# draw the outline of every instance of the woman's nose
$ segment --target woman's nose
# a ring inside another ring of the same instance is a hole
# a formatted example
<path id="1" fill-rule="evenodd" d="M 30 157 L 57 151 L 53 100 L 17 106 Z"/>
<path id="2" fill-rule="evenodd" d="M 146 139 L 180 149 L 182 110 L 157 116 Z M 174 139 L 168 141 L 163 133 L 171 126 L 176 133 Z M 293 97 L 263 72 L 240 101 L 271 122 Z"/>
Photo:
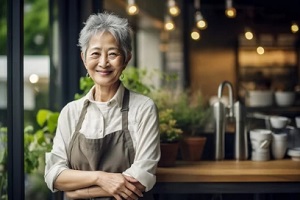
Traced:
<path id="1" fill-rule="evenodd" d="M 106 55 L 101 55 L 99 58 L 98 65 L 103 68 L 107 67 L 108 63 L 108 59 Z"/>

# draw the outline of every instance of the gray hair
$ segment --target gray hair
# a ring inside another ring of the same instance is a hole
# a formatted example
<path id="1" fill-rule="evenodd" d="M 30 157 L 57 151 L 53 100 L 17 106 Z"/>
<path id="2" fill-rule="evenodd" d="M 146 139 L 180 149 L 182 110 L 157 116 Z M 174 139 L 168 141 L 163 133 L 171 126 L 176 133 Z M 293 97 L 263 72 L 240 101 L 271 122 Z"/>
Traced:
<path id="1" fill-rule="evenodd" d="M 80 46 L 81 50 L 84 54 L 85 57 L 86 55 L 86 51 L 88 48 L 91 37 L 98 33 L 104 32 L 108 32 L 112 34 L 117 41 L 125 58 L 124 61 L 126 61 L 128 57 L 132 50 L 131 41 L 131 31 L 132 31 L 130 27 L 127 19 L 118 17 L 117 15 L 111 14 L 104 12 L 106 13 L 102 13 L 94 14 L 90 15 L 80 33 L 78 46 Z"/>

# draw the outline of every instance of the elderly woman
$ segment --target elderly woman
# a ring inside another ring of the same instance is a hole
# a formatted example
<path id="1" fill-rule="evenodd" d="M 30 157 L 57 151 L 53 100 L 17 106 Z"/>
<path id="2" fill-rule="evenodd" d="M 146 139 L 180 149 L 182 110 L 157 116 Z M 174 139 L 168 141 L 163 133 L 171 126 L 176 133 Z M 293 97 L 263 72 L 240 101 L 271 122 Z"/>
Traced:
<path id="1" fill-rule="evenodd" d="M 61 111 L 58 122 L 58 126 L 53 143 L 52 151 L 46 154 L 45 181 L 52 192 L 63 190 L 68 198 L 75 199 L 154 199 L 148 191 L 154 186 L 156 179 L 155 172 L 160 157 L 158 119 L 157 107 L 150 98 L 131 91 L 124 87 L 119 79 L 131 57 L 131 33 L 127 20 L 108 13 L 101 13 L 89 17 L 80 33 L 79 44 L 81 48 L 81 57 L 88 74 L 95 84 L 85 97 L 68 103 Z"/>

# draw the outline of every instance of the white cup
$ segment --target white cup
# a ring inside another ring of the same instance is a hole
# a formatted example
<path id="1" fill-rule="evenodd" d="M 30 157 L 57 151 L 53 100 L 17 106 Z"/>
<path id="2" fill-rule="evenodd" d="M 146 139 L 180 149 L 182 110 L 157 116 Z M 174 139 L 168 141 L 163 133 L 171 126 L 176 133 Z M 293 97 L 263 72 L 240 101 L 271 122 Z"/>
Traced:
<path id="1" fill-rule="evenodd" d="M 273 137 L 272 141 L 271 146 L 272 155 L 274 159 L 283 159 L 285 156 L 287 149 L 288 142 L 287 139 L 287 135 L 286 133 L 282 133 L 276 134 L 273 133 L 272 135 Z"/>

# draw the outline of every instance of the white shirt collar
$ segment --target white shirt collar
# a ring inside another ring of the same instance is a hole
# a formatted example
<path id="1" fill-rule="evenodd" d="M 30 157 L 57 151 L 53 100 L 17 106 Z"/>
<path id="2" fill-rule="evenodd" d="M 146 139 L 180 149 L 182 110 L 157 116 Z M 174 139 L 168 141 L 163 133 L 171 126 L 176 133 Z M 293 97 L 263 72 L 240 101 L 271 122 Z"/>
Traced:
<path id="1" fill-rule="evenodd" d="M 105 102 L 106 103 L 108 104 L 106 105 L 110 105 L 114 103 L 115 102 L 117 103 L 120 108 L 122 105 L 123 96 L 125 89 L 124 85 L 121 82 L 120 85 L 116 93 L 109 101 Z M 94 100 L 94 95 L 93 95 L 94 93 L 95 85 L 89 90 L 90 91 L 86 94 L 85 99 L 87 99 L 91 102 L 98 102 Z"/>

